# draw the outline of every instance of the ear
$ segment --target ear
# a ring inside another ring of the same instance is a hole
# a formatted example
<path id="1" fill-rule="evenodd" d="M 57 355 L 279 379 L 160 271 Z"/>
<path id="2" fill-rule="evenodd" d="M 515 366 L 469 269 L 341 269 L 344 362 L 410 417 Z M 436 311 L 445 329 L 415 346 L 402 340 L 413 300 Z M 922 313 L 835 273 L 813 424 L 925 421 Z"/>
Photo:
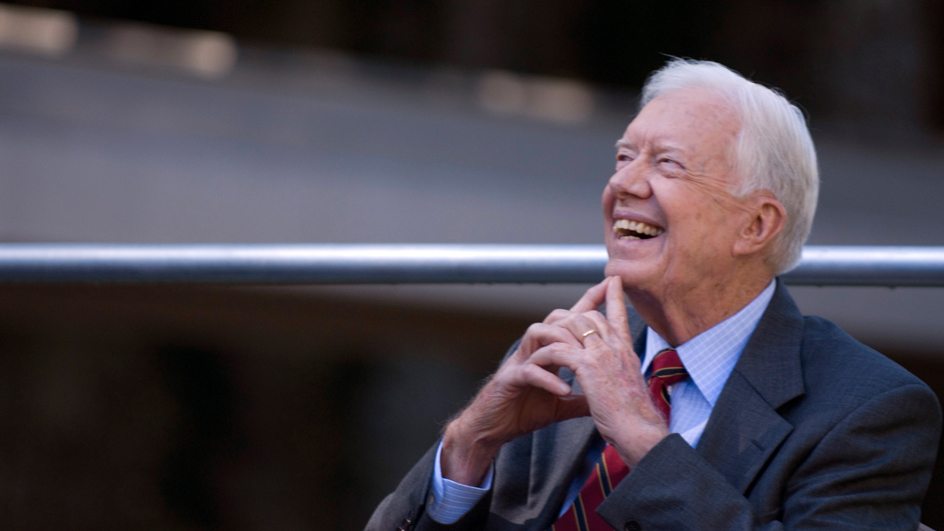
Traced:
<path id="1" fill-rule="evenodd" d="M 743 202 L 747 209 L 747 216 L 735 243 L 733 249 L 735 255 L 751 255 L 764 250 L 779 234 L 783 229 L 786 219 L 786 213 L 782 204 L 767 191 L 759 191 Z"/>

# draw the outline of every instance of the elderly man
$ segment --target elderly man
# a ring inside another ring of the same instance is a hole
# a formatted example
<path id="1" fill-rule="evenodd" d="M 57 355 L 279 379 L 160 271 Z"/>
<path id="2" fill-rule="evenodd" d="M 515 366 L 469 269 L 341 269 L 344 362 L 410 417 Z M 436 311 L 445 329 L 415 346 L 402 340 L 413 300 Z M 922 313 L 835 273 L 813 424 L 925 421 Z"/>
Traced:
<path id="1" fill-rule="evenodd" d="M 937 398 L 921 381 L 821 318 L 803 317 L 776 275 L 796 265 L 812 222 L 818 187 L 815 151 L 801 113 L 778 94 L 714 63 L 674 60 L 651 77 L 644 88 L 641 110 L 617 143 L 616 169 L 602 195 L 608 262 L 605 281 L 589 290 L 569 311 L 557 310 L 530 328 L 468 407 L 447 425 L 442 438 L 377 509 L 367 529 L 638 530 L 695 529 L 916 529 L 937 447 L 941 421 Z"/>

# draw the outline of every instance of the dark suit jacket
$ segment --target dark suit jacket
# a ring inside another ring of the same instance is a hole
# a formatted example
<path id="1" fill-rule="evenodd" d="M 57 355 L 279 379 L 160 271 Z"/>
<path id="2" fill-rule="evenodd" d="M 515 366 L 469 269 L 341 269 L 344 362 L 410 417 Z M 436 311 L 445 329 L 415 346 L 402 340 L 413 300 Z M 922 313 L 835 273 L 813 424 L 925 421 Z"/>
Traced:
<path id="1" fill-rule="evenodd" d="M 941 411 L 935 395 L 924 383 L 880 354 L 859 343 L 825 319 L 803 316 L 779 280 L 776 292 L 723 389 L 696 450 L 675 434 L 656 445 L 602 504 L 597 512 L 616 530 L 839 529 L 916 529 L 935 457 L 941 425 Z M 492 489 L 460 521 L 447 526 L 434 521 L 425 514 L 435 449 L 431 449 L 376 511 L 366 528 L 378 531 L 444 529 L 546 530 L 555 519 L 584 456 L 597 435 L 591 418 L 580 418 L 552 425 L 506 444 L 497 456 Z M 633 311 L 630 324 L 637 352 L 644 352 L 645 325 Z"/>

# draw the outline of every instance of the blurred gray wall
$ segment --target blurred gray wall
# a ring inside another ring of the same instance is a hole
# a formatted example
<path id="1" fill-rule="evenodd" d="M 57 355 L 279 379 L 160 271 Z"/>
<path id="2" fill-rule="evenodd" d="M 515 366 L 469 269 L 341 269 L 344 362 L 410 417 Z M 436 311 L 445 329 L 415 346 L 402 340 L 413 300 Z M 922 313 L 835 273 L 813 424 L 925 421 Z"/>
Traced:
<path id="1" fill-rule="evenodd" d="M 348 242 L 601 243 L 599 195 L 613 167 L 613 144 L 634 113 L 634 97 L 572 82 L 502 73 L 401 67 L 324 53 L 297 54 L 249 49 L 224 79 L 211 81 L 189 78 L 186 72 L 110 63 L 93 42 L 58 62 L 11 54 L 0 56 L 0 156 L 4 162 L 0 185 L 0 235 L 11 241 L 174 242 Z M 861 141 L 813 121 L 823 179 L 820 205 L 809 244 L 941 245 L 944 232 L 944 152 L 933 138 L 913 135 Z M 944 335 L 938 316 L 944 308 L 944 291 L 909 289 L 802 288 L 794 290 L 805 311 L 826 316 L 869 343 L 940 353 Z M 583 287 L 456 287 L 334 288 L 318 290 L 345 296 L 463 307 L 538 317 L 577 298 Z M 535 101 L 543 91 L 558 94 L 559 105 L 583 104 L 577 116 L 543 115 Z M 488 87 L 504 82 L 509 94 L 490 95 Z"/>

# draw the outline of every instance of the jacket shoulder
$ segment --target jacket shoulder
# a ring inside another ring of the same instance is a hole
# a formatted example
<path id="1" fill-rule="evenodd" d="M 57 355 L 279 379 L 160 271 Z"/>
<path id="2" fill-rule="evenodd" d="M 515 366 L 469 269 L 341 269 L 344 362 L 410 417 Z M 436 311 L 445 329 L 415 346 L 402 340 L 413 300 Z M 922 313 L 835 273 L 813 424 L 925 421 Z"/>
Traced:
<path id="1" fill-rule="evenodd" d="M 831 395 L 866 400 L 876 395 L 898 387 L 914 386 L 922 392 L 934 394 L 923 381 L 884 355 L 856 340 L 832 322 L 817 316 L 804 316 L 803 321 L 803 337 L 801 347 L 802 364 L 807 393 L 817 393 L 818 389 L 828 390 Z"/>

